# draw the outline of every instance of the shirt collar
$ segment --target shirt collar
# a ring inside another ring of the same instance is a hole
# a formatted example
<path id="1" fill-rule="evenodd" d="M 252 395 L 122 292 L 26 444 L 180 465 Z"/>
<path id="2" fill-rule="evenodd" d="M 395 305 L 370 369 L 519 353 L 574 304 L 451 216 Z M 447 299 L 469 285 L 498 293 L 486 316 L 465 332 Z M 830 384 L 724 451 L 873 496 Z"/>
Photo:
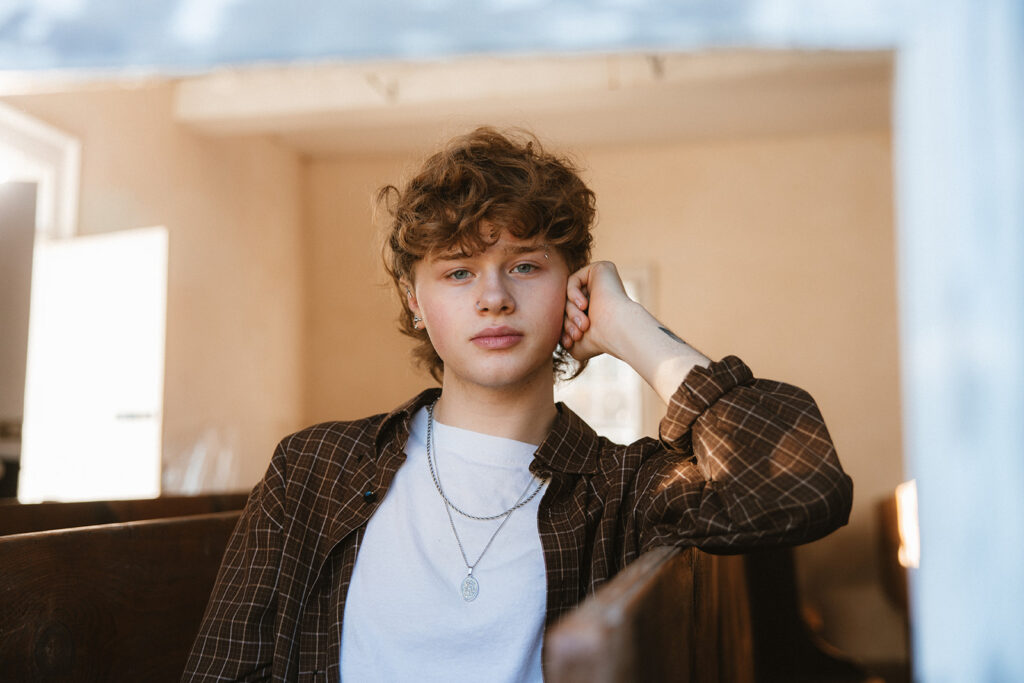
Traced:
<path id="1" fill-rule="evenodd" d="M 563 403 L 559 402 L 556 406 L 558 413 L 547 436 L 536 452 L 535 459 L 555 471 L 576 474 L 592 474 L 598 472 L 598 467 L 600 439 L 590 426 Z"/>
<path id="2" fill-rule="evenodd" d="M 557 414 L 549 432 L 536 451 L 535 459 L 542 469 L 574 474 L 592 474 L 597 472 L 600 449 L 600 439 L 591 427 L 563 403 L 556 403 Z M 441 394 L 440 388 L 435 387 L 424 391 L 387 414 L 376 434 L 376 441 L 379 453 L 384 440 L 384 447 L 403 448 L 408 439 L 412 417 L 422 408 L 434 402 Z M 388 434 L 394 438 L 388 439 Z"/>

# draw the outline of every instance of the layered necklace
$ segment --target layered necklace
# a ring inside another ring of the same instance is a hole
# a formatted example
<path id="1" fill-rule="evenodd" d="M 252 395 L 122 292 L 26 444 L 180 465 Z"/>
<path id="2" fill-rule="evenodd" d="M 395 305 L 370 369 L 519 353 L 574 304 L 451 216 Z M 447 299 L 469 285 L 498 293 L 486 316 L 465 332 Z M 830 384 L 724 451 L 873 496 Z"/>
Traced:
<path id="1" fill-rule="evenodd" d="M 531 476 L 530 481 L 516 502 L 509 508 L 495 515 L 481 516 L 469 514 L 454 505 L 444 492 L 434 460 L 435 458 L 432 447 L 435 402 L 427 407 L 428 417 L 426 444 L 427 459 L 433 481 L 438 492 L 444 503 L 449 522 L 467 570 L 467 575 L 460 584 L 460 593 L 464 601 L 471 602 L 477 598 L 480 588 L 478 579 L 474 576 L 473 572 L 511 515 L 517 510 L 530 502 L 544 486 L 545 480 L 539 480 L 535 488 L 533 486 L 535 476 Z M 456 528 L 451 512 L 453 510 L 465 517 L 479 521 L 502 519 L 474 563 L 470 563 Z"/>

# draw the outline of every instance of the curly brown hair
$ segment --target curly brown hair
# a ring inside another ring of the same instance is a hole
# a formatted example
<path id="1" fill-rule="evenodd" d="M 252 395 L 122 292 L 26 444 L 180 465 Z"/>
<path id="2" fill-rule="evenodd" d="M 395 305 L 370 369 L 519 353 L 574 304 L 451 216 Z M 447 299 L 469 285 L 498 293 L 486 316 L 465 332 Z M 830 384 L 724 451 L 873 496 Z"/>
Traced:
<path id="1" fill-rule="evenodd" d="M 477 254 L 498 240 L 503 230 L 521 239 L 539 238 L 561 253 L 571 273 L 589 263 L 592 243 L 591 229 L 595 216 L 595 195 L 579 177 L 577 167 L 569 160 L 545 151 L 536 136 L 519 128 L 503 132 L 490 127 L 482 127 L 451 140 L 442 149 L 429 157 L 403 190 L 389 184 L 378 190 L 377 201 L 391 216 L 383 249 L 384 264 L 396 287 L 403 309 L 398 321 L 399 331 L 419 341 L 413 355 L 440 383 L 443 378 L 443 364 L 424 329 L 415 329 L 401 280 L 413 281 L 414 264 L 430 254 L 456 250 Z M 568 353 L 559 344 L 553 357 L 553 371 L 576 377 L 586 364 L 579 364 L 571 374 Z M 483 223 L 494 229 L 480 230 Z"/>

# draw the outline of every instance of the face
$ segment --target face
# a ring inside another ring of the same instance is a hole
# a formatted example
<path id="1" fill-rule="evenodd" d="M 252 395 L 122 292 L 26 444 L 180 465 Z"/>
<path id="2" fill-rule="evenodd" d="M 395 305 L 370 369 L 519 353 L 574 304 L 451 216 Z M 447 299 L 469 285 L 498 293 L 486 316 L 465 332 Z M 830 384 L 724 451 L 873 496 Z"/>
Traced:
<path id="1" fill-rule="evenodd" d="M 552 354 L 561 336 L 566 299 L 567 265 L 557 250 L 544 247 L 540 241 L 523 241 L 503 231 L 497 242 L 481 253 L 473 254 L 450 253 L 433 255 L 418 262 L 414 268 L 414 283 L 408 283 L 410 309 L 421 318 L 435 349 L 444 362 L 444 383 L 446 388 L 461 383 L 494 389 L 515 388 L 538 382 L 552 383 Z"/>

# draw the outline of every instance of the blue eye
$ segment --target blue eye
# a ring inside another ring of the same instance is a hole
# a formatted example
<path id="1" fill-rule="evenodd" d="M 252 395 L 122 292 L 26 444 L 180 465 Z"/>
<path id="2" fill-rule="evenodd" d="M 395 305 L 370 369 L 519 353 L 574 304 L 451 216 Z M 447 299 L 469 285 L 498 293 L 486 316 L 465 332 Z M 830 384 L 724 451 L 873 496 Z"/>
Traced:
<path id="1" fill-rule="evenodd" d="M 471 276 L 470 272 L 466 269 L 458 269 L 449 273 L 448 277 L 454 280 L 464 280 Z"/>
<path id="2" fill-rule="evenodd" d="M 537 269 L 536 265 L 528 263 L 523 263 L 517 265 L 512 269 L 514 273 L 525 274 L 530 273 Z"/>

